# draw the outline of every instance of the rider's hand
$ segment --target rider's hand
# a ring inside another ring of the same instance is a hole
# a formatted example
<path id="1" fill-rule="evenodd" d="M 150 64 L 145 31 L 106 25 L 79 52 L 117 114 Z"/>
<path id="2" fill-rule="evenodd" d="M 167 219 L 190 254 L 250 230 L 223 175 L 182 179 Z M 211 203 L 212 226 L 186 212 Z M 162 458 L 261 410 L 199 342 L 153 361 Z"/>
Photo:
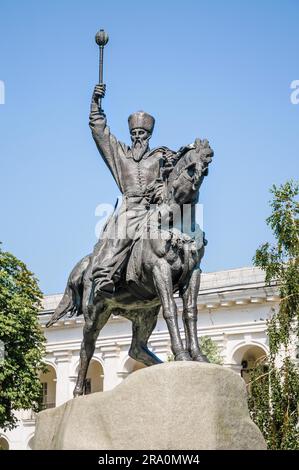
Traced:
<path id="1" fill-rule="evenodd" d="M 99 84 L 95 86 L 92 97 L 94 101 L 99 102 L 97 101 L 101 98 L 104 98 L 105 96 L 106 89 L 106 85 L 104 84 Z"/>
<path id="2" fill-rule="evenodd" d="M 164 157 L 164 167 L 163 172 L 164 176 L 167 176 L 172 170 L 175 165 L 176 161 L 176 153 L 170 150 L 169 150 L 165 152 Z"/>
<path id="3" fill-rule="evenodd" d="M 170 150 L 167 150 L 164 155 L 165 163 L 166 161 L 166 166 L 171 165 L 173 164 L 176 157 L 176 153 Z"/>

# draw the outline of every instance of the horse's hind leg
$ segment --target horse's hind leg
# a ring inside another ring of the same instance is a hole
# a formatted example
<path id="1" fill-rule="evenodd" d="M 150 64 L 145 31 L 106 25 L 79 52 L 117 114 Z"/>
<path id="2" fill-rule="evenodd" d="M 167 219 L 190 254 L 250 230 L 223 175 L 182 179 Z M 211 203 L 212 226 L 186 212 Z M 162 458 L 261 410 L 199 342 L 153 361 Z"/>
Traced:
<path id="1" fill-rule="evenodd" d="M 201 362 L 209 362 L 206 356 L 202 352 L 199 345 L 197 333 L 197 318 L 198 314 L 197 307 L 197 300 L 200 283 L 200 274 L 201 272 L 199 268 L 195 268 L 190 278 L 187 289 L 185 291 L 182 296 L 183 302 L 183 321 L 185 330 L 186 340 L 186 346 L 193 360 Z"/>
<path id="2" fill-rule="evenodd" d="M 101 330 L 107 322 L 112 312 L 106 310 L 102 310 L 103 305 L 99 304 L 96 308 L 92 308 L 93 312 L 90 318 L 85 318 L 85 323 L 83 331 L 83 339 L 81 344 L 80 359 L 79 370 L 76 385 L 73 392 L 74 397 L 77 396 L 82 395 L 84 391 L 84 385 L 90 361 L 94 353 L 96 341 Z"/>
<path id="3" fill-rule="evenodd" d="M 157 356 L 148 349 L 147 344 L 150 337 L 156 325 L 160 306 L 159 306 L 149 310 L 137 311 L 130 316 L 132 323 L 132 341 L 131 346 L 129 352 L 129 356 L 135 360 L 140 362 L 148 366 L 154 365 L 162 362 Z"/>

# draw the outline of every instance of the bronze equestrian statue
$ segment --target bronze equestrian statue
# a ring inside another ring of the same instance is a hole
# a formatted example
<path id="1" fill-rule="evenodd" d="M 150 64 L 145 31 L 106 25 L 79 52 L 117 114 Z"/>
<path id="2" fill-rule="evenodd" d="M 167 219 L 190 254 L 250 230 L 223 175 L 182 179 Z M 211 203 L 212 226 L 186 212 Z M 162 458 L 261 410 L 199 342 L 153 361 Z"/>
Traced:
<path id="1" fill-rule="evenodd" d="M 119 209 L 114 212 L 106 224 L 93 252 L 79 261 L 70 274 L 64 295 L 47 326 L 51 326 L 64 315 L 84 315 L 85 321 L 80 356 L 80 366 L 74 396 L 83 394 L 84 384 L 89 364 L 94 352 L 97 337 L 111 315 L 121 315 L 132 321 L 132 342 L 128 355 L 148 366 L 162 362 L 147 347 L 148 340 L 156 325 L 159 311 L 161 307 L 170 335 L 172 351 L 176 360 L 208 361 L 200 349 L 197 336 L 197 299 L 200 283 L 200 262 L 204 253 L 205 240 L 204 234 L 194 220 L 194 209 L 198 200 L 199 190 L 213 156 L 213 152 L 207 140 L 200 140 L 175 152 L 163 146 L 150 151 L 149 142 L 154 126 L 154 118 L 147 113 L 138 112 L 129 116 L 129 126 L 132 143 L 131 147 L 118 141 L 110 132 L 105 115 L 98 102 L 105 94 L 105 84 L 96 85 L 92 98 L 90 117 L 90 127 L 99 152 L 110 170 L 123 196 L 123 201 Z M 185 332 L 185 346 L 182 341 L 178 325 L 177 309 L 174 297 L 177 291 L 183 300 L 183 320 Z M 187 210 L 190 227 L 186 229 L 184 214 Z"/>

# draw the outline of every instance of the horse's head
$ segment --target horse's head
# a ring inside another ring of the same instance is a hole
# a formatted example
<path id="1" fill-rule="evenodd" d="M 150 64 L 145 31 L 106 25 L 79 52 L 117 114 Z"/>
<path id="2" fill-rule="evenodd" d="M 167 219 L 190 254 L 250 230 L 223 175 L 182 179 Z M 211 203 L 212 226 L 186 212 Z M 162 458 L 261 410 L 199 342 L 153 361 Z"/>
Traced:
<path id="1" fill-rule="evenodd" d="M 168 180 L 168 192 L 167 196 L 168 200 L 180 205 L 191 203 L 196 201 L 198 196 L 198 192 L 204 177 L 207 175 L 208 170 L 208 166 L 211 161 L 213 156 L 213 152 L 207 140 L 196 139 L 195 143 L 187 147 L 183 147 L 178 153 L 178 160 L 170 174 Z"/>

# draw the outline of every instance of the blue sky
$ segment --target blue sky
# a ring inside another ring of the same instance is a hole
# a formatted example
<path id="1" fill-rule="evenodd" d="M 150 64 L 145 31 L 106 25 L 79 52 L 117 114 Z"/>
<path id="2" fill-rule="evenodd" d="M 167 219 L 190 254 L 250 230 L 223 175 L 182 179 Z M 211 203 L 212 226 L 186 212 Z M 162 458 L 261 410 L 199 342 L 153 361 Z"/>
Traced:
<path id="1" fill-rule="evenodd" d="M 122 141 L 129 142 L 127 118 L 132 111 L 143 109 L 156 116 L 156 129 L 150 145 L 166 145 L 174 149 L 191 142 L 197 137 L 208 138 L 215 153 L 209 176 L 203 183 L 200 200 L 204 205 L 204 228 L 209 242 L 203 264 L 204 272 L 251 265 L 254 252 L 259 244 L 271 238 L 264 221 L 269 213 L 269 187 L 298 176 L 299 122 L 299 105 L 290 104 L 290 83 L 299 78 L 298 56 L 299 34 L 298 24 L 299 4 L 298 0 L 235 0 L 135 1 L 97 0 L 31 1 L 2 0 L 0 8 L 0 78 L 5 84 L 5 104 L 0 106 L 0 199 L 1 203 L 0 236 L 4 249 L 11 251 L 25 262 L 36 273 L 45 294 L 63 291 L 68 274 L 77 260 L 92 250 L 95 240 L 96 206 L 101 203 L 114 203 L 118 191 L 93 142 L 88 126 L 89 103 L 92 90 L 98 76 L 98 53 L 94 38 L 96 31 L 102 27 L 109 31 L 110 41 L 105 51 L 105 78 L 107 93 L 103 104 L 112 131 Z"/>

